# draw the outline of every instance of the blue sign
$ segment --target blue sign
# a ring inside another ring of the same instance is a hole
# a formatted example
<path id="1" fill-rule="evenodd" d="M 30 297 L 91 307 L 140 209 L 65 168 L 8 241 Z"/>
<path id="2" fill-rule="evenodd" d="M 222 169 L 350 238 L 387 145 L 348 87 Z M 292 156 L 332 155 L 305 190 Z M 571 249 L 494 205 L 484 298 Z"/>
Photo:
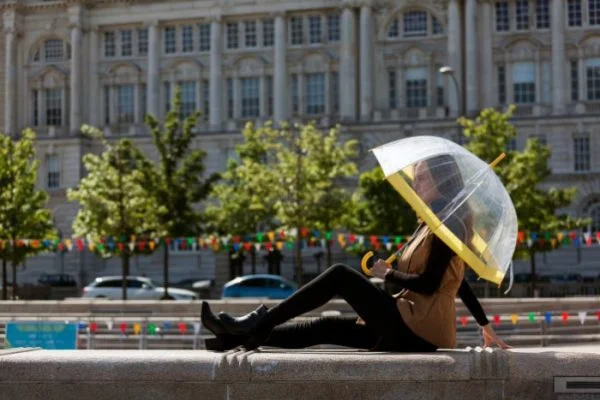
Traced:
<path id="1" fill-rule="evenodd" d="M 45 349 L 77 349 L 77 339 L 78 331 L 76 323 L 36 321 L 29 322 L 6 322 L 5 348 L 30 347 L 37 347 Z"/>

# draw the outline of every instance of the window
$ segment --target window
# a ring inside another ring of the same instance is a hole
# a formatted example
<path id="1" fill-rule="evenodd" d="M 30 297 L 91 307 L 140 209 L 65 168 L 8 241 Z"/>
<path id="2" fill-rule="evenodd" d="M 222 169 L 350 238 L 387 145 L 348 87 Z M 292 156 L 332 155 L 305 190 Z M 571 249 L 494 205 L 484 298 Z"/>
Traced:
<path id="1" fill-rule="evenodd" d="M 542 103 L 548 104 L 552 104 L 552 71 L 551 62 L 545 61 L 541 63 L 542 97 Z"/>
<path id="2" fill-rule="evenodd" d="M 265 89 L 266 93 L 265 95 L 267 100 L 266 104 L 267 110 L 266 109 L 267 116 L 272 116 L 274 111 L 274 106 L 273 101 L 274 103 L 273 90 L 273 81 L 272 76 L 269 76 L 265 77 Z"/>
<path id="3" fill-rule="evenodd" d="M 210 114 L 210 85 L 208 80 L 202 80 L 203 96 L 204 101 L 203 108 L 203 114 L 205 119 L 208 120 L 208 118 Z"/>
<path id="4" fill-rule="evenodd" d="M 210 51 L 210 43 L 211 37 L 210 28 L 210 24 L 200 24 L 199 27 L 199 50 L 202 52 Z"/>
<path id="5" fill-rule="evenodd" d="M 513 101 L 518 104 L 528 104 L 535 102 L 535 67 L 534 63 L 526 62 L 518 62 L 513 64 L 512 74 L 514 98 Z"/>
<path id="6" fill-rule="evenodd" d="M 506 150 L 509 151 L 517 151 L 517 141 L 515 137 L 511 138 L 510 138 L 506 145 Z"/>
<path id="7" fill-rule="evenodd" d="M 599 232 L 600 230 L 600 207 L 599 205 L 595 205 L 590 211 L 589 218 L 591 219 L 591 223 L 589 227 L 591 233 L 592 232 Z"/>
<path id="8" fill-rule="evenodd" d="M 536 0 L 536 28 L 540 29 L 550 28 L 549 7 L 549 0 Z"/>
<path id="9" fill-rule="evenodd" d="M 133 34 L 131 30 L 123 30 L 120 32 L 121 36 L 121 56 L 128 57 L 128 56 L 132 56 L 133 52 Z"/>
<path id="10" fill-rule="evenodd" d="M 125 124 L 129 124 L 134 122 L 134 85 L 118 85 L 117 88 L 117 119 L 118 123 Z"/>
<path id="11" fill-rule="evenodd" d="M 62 40 L 58 39 L 50 39 L 45 41 L 44 45 L 45 57 L 45 61 L 58 61 L 64 59 L 64 45 Z"/>
<path id="12" fill-rule="evenodd" d="M 600 0 L 588 0 L 589 25 L 600 25 Z"/>
<path id="13" fill-rule="evenodd" d="M 589 137 L 585 136 L 583 137 L 576 137 L 573 139 L 574 147 L 574 171 L 590 171 L 590 141 Z"/>
<path id="14" fill-rule="evenodd" d="M 47 189 L 58 189 L 60 186 L 60 164 L 58 156 L 55 154 L 50 154 L 46 156 L 47 178 Z"/>
<path id="15" fill-rule="evenodd" d="M 507 1 L 500 1 L 496 3 L 495 7 L 496 15 L 496 31 L 501 32 L 510 30 L 509 15 L 509 5 Z"/>
<path id="16" fill-rule="evenodd" d="M 260 103 L 259 78 L 243 78 L 240 80 L 241 86 L 241 117 L 258 117 L 260 114 Z"/>
<path id="17" fill-rule="evenodd" d="M 226 27 L 227 37 L 227 48 L 230 49 L 237 49 L 239 46 L 239 35 L 238 26 L 237 22 L 231 23 L 227 23 Z"/>
<path id="18" fill-rule="evenodd" d="M 389 108 L 392 109 L 396 109 L 397 107 L 396 84 L 396 71 L 392 69 L 388 71 L 388 79 L 389 101 Z"/>
<path id="19" fill-rule="evenodd" d="M 104 53 L 105 57 L 114 57 L 116 54 L 116 49 L 115 32 L 111 31 L 107 31 L 109 32 L 104 32 Z"/>
<path id="20" fill-rule="evenodd" d="M 410 68 L 406 69 L 405 74 L 406 100 L 406 106 L 409 108 L 414 108 L 427 107 L 427 68 L 418 67 L 420 68 Z"/>
<path id="21" fill-rule="evenodd" d="M 228 77 L 226 82 L 227 88 L 227 92 L 228 116 L 229 120 L 234 118 L 234 90 L 233 79 Z"/>
<path id="22" fill-rule="evenodd" d="M 143 29 L 139 29 L 137 30 L 138 40 L 138 54 L 141 55 L 147 55 L 148 51 L 148 29 L 144 28 Z"/>
<path id="23" fill-rule="evenodd" d="M 581 0 L 568 0 L 568 26 L 582 26 L 582 9 Z"/>
<path id="24" fill-rule="evenodd" d="M 262 23 L 263 35 L 263 46 L 266 47 L 270 47 L 274 45 L 274 20 L 270 18 L 268 19 L 263 19 Z"/>
<path id="25" fill-rule="evenodd" d="M 592 101 L 596 101 L 600 100 L 600 58 L 592 58 L 585 61 L 586 78 L 587 90 L 587 100 Z"/>
<path id="26" fill-rule="evenodd" d="M 170 82 L 164 82 L 165 105 L 165 107 L 166 112 L 169 112 L 171 109 L 171 87 Z"/>
<path id="27" fill-rule="evenodd" d="M 176 52 L 177 51 L 176 40 L 176 28 L 174 27 L 165 27 L 164 30 L 165 47 L 164 47 L 166 55 L 167 54 L 171 54 Z"/>
<path id="28" fill-rule="evenodd" d="M 257 34 L 256 21 L 245 21 L 244 25 L 245 41 L 245 47 L 247 47 L 252 48 L 257 46 Z"/>
<path id="29" fill-rule="evenodd" d="M 408 37 L 419 36 L 425 36 L 427 33 L 427 13 L 424 11 L 409 11 L 404 14 L 403 17 L 404 28 L 403 31 L 404 36 Z"/>
<path id="30" fill-rule="evenodd" d="M 188 117 L 194 113 L 196 109 L 196 81 L 186 81 L 181 83 L 182 99 L 180 118 L 184 119 Z"/>
<path id="31" fill-rule="evenodd" d="M 313 73 L 305 75 L 306 81 L 305 85 L 306 95 L 306 115 L 325 114 L 325 77 L 324 73 Z"/>
<path id="32" fill-rule="evenodd" d="M 322 39 L 321 17 L 317 15 L 318 16 L 309 16 L 309 43 L 314 44 L 321 43 Z"/>
<path id="33" fill-rule="evenodd" d="M 193 26 L 191 25 L 187 25 L 182 27 L 181 32 L 182 48 L 182 52 L 193 52 L 194 48 L 194 39 Z"/>
<path id="34" fill-rule="evenodd" d="M 579 80 L 578 63 L 578 59 L 570 59 L 570 70 L 571 92 L 571 101 L 579 101 Z"/>
<path id="35" fill-rule="evenodd" d="M 444 94 L 445 84 L 444 86 L 445 81 L 444 76 L 440 71 L 441 66 L 437 65 L 436 68 L 437 73 L 436 78 L 437 85 L 436 88 L 436 106 L 441 107 L 445 106 L 445 92 Z"/>
<path id="36" fill-rule="evenodd" d="M 340 16 L 337 14 L 331 14 L 327 16 L 328 32 L 328 42 L 338 42 L 340 39 Z"/>
<path id="37" fill-rule="evenodd" d="M 388 35 L 387 33 L 388 38 L 397 38 L 399 35 L 399 21 L 396 19 L 394 19 L 390 25 L 390 26 L 388 29 Z"/>
<path id="38" fill-rule="evenodd" d="M 292 114 L 297 115 L 299 111 L 299 82 L 298 75 L 296 74 L 292 74 L 291 77 L 291 90 L 292 102 L 291 100 L 292 106 Z"/>
<path id="39" fill-rule="evenodd" d="M 515 4 L 516 10 L 516 30 L 525 30 L 529 29 L 529 0 L 517 0 Z"/>
<path id="40" fill-rule="evenodd" d="M 109 86 L 104 86 L 103 93 L 103 97 L 104 105 L 103 103 L 104 113 L 104 122 L 106 125 L 110 124 L 110 107 L 111 103 L 110 98 L 111 93 L 110 88 Z"/>
<path id="41" fill-rule="evenodd" d="M 339 114 L 339 108 L 340 104 L 339 99 L 340 94 L 339 91 L 339 76 L 337 71 L 331 73 L 331 89 L 333 104 L 333 113 L 335 114 Z"/>
<path id="42" fill-rule="evenodd" d="M 39 91 L 37 90 L 33 90 L 32 96 L 32 100 L 33 104 L 32 103 L 33 117 L 33 121 L 32 121 L 34 126 L 38 126 L 39 124 L 39 106 L 38 108 Z"/>
<path id="43" fill-rule="evenodd" d="M 432 16 L 432 31 L 434 35 L 441 34 L 443 34 L 444 33 L 443 28 L 440 22 L 437 18 Z"/>
<path id="44" fill-rule="evenodd" d="M 59 88 L 54 88 L 45 90 L 46 108 L 46 125 L 51 126 L 61 126 L 63 122 L 62 121 L 62 103 L 63 89 Z"/>
<path id="45" fill-rule="evenodd" d="M 498 100 L 500 105 L 506 104 L 506 73 L 505 66 L 503 65 L 498 65 L 497 68 L 497 73 L 498 95 Z"/>
<path id="46" fill-rule="evenodd" d="M 291 20 L 291 44 L 294 45 L 302 45 L 303 43 L 303 21 L 301 17 L 292 17 Z"/>

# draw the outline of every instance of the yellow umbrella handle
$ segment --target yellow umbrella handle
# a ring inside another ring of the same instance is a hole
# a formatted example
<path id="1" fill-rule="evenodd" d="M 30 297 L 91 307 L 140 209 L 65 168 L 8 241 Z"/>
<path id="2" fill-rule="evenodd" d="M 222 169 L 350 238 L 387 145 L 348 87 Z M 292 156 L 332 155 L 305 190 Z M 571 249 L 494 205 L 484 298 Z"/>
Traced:
<path id="1" fill-rule="evenodd" d="M 368 260 L 372 257 L 373 257 L 374 253 L 372 251 L 368 251 L 363 257 L 361 261 L 361 268 L 363 272 L 364 273 L 368 276 L 373 276 L 370 272 L 370 270 L 367 265 Z M 391 268 L 391 264 L 395 261 L 396 258 L 398 253 L 396 251 L 395 253 L 391 255 L 388 259 L 385 260 L 386 263 L 388 268 Z"/>
<path id="2" fill-rule="evenodd" d="M 496 167 L 496 165 L 506 157 L 506 153 L 501 153 L 493 162 L 489 164 L 492 169 Z"/>

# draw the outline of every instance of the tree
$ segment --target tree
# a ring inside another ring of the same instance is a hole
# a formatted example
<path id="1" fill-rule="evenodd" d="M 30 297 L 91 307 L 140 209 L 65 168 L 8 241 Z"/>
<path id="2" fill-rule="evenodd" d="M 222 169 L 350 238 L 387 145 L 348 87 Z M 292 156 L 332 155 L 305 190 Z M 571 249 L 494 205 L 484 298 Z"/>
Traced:
<path id="1" fill-rule="evenodd" d="M 306 138 L 307 162 L 313 166 L 314 170 L 314 204 L 309 210 L 307 218 L 312 226 L 325 234 L 330 231 L 344 227 L 347 217 L 353 212 L 352 201 L 352 194 L 347 187 L 347 183 L 357 175 L 358 170 L 353 160 L 358 154 L 358 140 L 350 140 L 342 143 L 340 127 L 336 126 L 324 134 L 316 130 L 310 129 Z M 332 265 L 331 238 L 326 238 L 326 258 L 328 267 Z"/>
<path id="2" fill-rule="evenodd" d="M 221 174 L 221 182 L 212 186 L 211 197 L 216 202 L 206 207 L 206 218 L 212 223 L 213 229 L 221 234 L 236 235 L 244 235 L 262 229 L 269 229 L 275 226 L 274 218 L 277 195 L 275 176 L 272 169 L 267 165 L 268 154 L 273 151 L 276 134 L 270 123 L 257 130 L 252 123 L 247 123 L 243 131 L 243 142 L 236 147 L 236 153 L 240 160 L 229 159 L 226 171 Z M 256 253 L 253 246 L 251 250 L 252 262 L 252 273 L 256 273 Z M 241 254 L 237 254 L 236 259 L 241 260 Z M 239 252 L 243 252 L 244 248 L 240 248 Z"/>
<path id="3" fill-rule="evenodd" d="M 13 299 L 17 297 L 16 274 L 16 269 L 18 265 L 24 262 L 26 258 L 36 254 L 43 250 L 43 246 L 33 246 L 22 242 L 23 239 L 45 240 L 53 239 L 57 236 L 53 226 L 51 212 L 45 208 L 48 198 L 46 193 L 36 189 L 37 173 L 39 163 L 35 158 L 35 133 L 31 130 L 26 130 L 22 132 L 20 140 L 15 142 L 8 136 L 0 133 L 0 241 L 6 241 L 0 249 L 0 256 L 3 262 L 2 276 L 3 280 L 3 298 L 6 299 L 7 289 L 7 276 L 6 265 L 9 260 L 12 266 Z"/>
<path id="4" fill-rule="evenodd" d="M 87 154 L 82 158 L 87 173 L 76 188 L 67 190 L 67 196 L 70 201 L 76 201 L 81 205 L 73 224 L 74 235 L 98 241 L 108 237 L 111 242 L 96 247 L 96 252 L 104 257 L 121 256 L 123 281 L 122 286 L 122 299 L 127 300 L 127 282 L 126 278 L 129 274 L 129 260 L 135 249 L 127 246 L 131 237 L 146 237 L 153 238 L 162 236 L 163 232 L 158 216 L 163 209 L 148 189 L 148 175 L 151 169 L 151 164 L 143 154 L 128 140 L 122 139 L 113 144 L 105 140 L 100 131 L 85 125 L 81 130 L 94 138 L 101 140 L 105 150 L 101 155 Z"/>
<path id="5" fill-rule="evenodd" d="M 552 188 L 545 190 L 541 186 L 551 173 L 547 163 L 551 155 L 549 148 L 543 145 L 536 139 L 529 139 L 523 151 L 507 151 L 508 144 L 516 135 L 516 130 L 509 121 L 516 107 L 512 106 L 503 114 L 490 108 L 483 110 L 475 120 L 460 118 L 459 122 L 468 141 L 466 148 L 487 162 L 493 161 L 500 153 L 505 152 L 508 156 L 494 169 L 504 184 L 515 206 L 518 218 L 519 230 L 531 232 L 544 232 L 560 230 L 569 230 L 582 227 L 589 223 L 587 219 L 574 218 L 568 215 L 559 213 L 560 210 L 570 205 L 576 194 L 576 187 L 560 189 Z M 532 294 L 535 289 L 535 277 L 536 271 L 535 256 L 536 252 L 552 251 L 552 244 L 536 242 L 531 246 L 517 252 L 517 257 L 528 256 L 531 264 L 532 280 Z"/>
<path id="6" fill-rule="evenodd" d="M 178 87 L 175 94 L 175 98 L 162 127 L 154 115 L 146 115 L 145 122 L 150 128 L 153 143 L 158 153 L 159 158 L 158 165 L 153 167 L 152 180 L 147 183 L 156 201 L 161 207 L 159 214 L 159 221 L 167 237 L 186 236 L 195 236 L 202 232 L 205 221 L 202 213 L 197 208 L 198 204 L 209 195 L 212 184 L 219 178 L 216 173 L 204 179 L 204 161 L 206 154 L 202 149 L 192 149 L 193 132 L 199 116 L 198 111 L 184 119 L 181 113 L 181 91 Z M 164 298 L 168 298 L 169 249 L 167 240 L 164 244 L 164 257 L 163 261 L 164 281 Z"/>

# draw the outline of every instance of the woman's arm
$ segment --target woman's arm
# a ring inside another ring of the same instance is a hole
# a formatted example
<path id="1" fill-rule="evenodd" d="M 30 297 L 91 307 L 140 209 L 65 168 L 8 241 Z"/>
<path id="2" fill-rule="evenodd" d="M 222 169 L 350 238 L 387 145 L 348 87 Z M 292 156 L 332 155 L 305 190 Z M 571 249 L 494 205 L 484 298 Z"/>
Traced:
<path id="1" fill-rule="evenodd" d="M 451 249 L 435 235 L 432 240 L 430 255 L 428 258 L 427 264 L 422 274 L 416 274 L 403 272 L 391 269 L 384 270 L 382 278 L 387 281 L 398 285 L 413 292 L 431 295 L 437 291 L 441 283 L 444 274 L 450 261 L 455 254 Z"/>

